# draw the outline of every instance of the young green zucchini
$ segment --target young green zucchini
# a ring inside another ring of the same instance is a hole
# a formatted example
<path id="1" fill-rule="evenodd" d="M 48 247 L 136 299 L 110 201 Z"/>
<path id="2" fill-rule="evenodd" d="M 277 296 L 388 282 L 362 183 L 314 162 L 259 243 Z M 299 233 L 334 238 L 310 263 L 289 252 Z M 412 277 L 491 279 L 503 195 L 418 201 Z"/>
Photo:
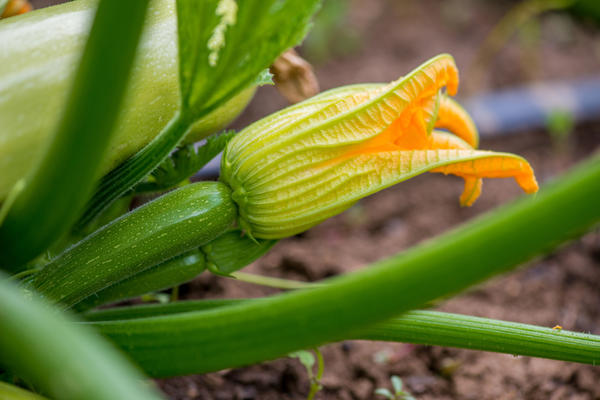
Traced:
<path id="1" fill-rule="evenodd" d="M 129 213 L 101 228 L 61 254 L 32 278 L 29 284 L 43 296 L 68 308 L 88 297 L 112 285 L 160 263 L 205 244 L 227 231 L 233 224 L 237 216 L 237 210 L 231 198 L 231 191 L 227 186 L 219 182 L 202 182 L 188 185 L 165 195 Z"/>
<path id="2" fill-rule="evenodd" d="M 80 0 L 34 11 L 0 21 L 0 185 L 0 204 L 17 180 L 28 173 L 44 150 L 49 134 L 58 121 L 85 41 L 97 1 L 93 0 Z M 106 157 L 101 165 L 99 173 L 104 174 L 133 154 L 153 139 L 171 119 L 179 107 L 178 52 L 176 25 L 175 0 L 153 0 L 147 14 L 147 19 L 114 137 Z M 221 107 L 195 123 L 185 142 L 196 141 L 221 129 L 240 113 L 254 93 L 254 88 L 248 88 L 238 94 Z"/>
<path id="3" fill-rule="evenodd" d="M 189 281 L 201 273 L 207 268 L 213 273 L 226 276 L 248 265 L 269 251 L 277 241 L 273 240 L 253 240 L 236 228 L 222 234 L 206 244 L 200 247 L 142 271 L 93 294 L 74 305 L 74 309 L 81 312 L 104 304 L 133 298 L 148 293 L 167 289 Z"/>

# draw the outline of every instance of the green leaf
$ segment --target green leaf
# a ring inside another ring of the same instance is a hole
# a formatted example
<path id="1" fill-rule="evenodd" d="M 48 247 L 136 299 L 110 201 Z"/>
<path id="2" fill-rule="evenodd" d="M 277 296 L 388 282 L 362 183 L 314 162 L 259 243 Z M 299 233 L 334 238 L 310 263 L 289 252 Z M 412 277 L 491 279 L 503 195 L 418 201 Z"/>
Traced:
<path id="1" fill-rule="evenodd" d="M 310 19 L 319 4 L 319 0 L 246 0 L 242 1 L 228 0 L 177 0 L 177 7 L 179 44 L 180 48 L 180 83 L 183 111 L 189 111 L 196 118 L 217 107 L 233 95 L 251 84 L 284 50 L 299 43 L 306 34 Z"/>
<path id="2" fill-rule="evenodd" d="M 403 385 L 402 381 L 398 376 L 394 375 L 390 378 L 394 390 L 397 395 L 401 393 L 402 393 L 402 389 Z"/>
<path id="3" fill-rule="evenodd" d="M 21 270 L 23 265 L 37 256 L 67 232 L 79 216 L 94 186 L 98 167 L 109 144 L 114 125 L 116 121 L 141 32 L 148 1 L 122 2 L 110 0 L 100 1 L 88 40 L 61 120 L 47 152 L 35 170 L 33 175 L 26 179 L 24 189 L 18 194 L 0 227 L 0 268 L 15 272 Z"/>
<path id="4" fill-rule="evenodd" d="M 72 320 L 40 300 L 31 293 L 27 294 L 6 280 L 4 275 L 0 274 L 0 325 L 2 329 L 0 336 L 0 365 L 17 374 L 41 389 L 55 400 L 112 400 L 117 399 L 140 400 L 155 400 L 161 398 L 150 386 L 142 383 L 143 377 L 110 345 L 85 326 L 74 324 Z"/>
<path id="5" fill-rule="evenodd" d="M 291 358 L 298 358 L 298 359 L 301 363 L 311 374 L 312 376 L 312 369 L 315 363 L 315 358 L 313 354 L 309 351 L 304 350 L 301 350 L 290 353 L 288 356 Z"/>
<path id="6" fill-rule="evenodd" d="M 386 397 L 388 399 L 389 399 L 393 400 L 394 398 L 393 394 L 387 389 L 385 388 L 379 388 L 375 390 L 375 394 L 378 395 Z"/>
<path id="7" fill-rule="evenodd" d="M 124 321 L 104 322 L 99 329 L 127 352 L 145 370 L 153 376 L 162 376 L 205 372 L 238 366 L 282 356 L 294 350 L 309 348 L 357 334 L 365 328 L 440 297 L 456 292 L 491 276 L 508 270 L 579 235 L 600 222 L 600 208 L 596 206 L 600 193 L 600 155 L 582 164 L 554 185 L 542 188 L 536 197 L 526 198 L 481 217 L 419 246 L 350 274 L 332 279 L 322 286 L 290 292 L 255 301 L 248 301 L 203 312 L 190 312 L 158 318 L 137 320 L 134 324 Z M 544 351 L 567 359 L 590 363 L 597 362 L 598 350 L 592 342 L 598 340 L 595 335 L 575 335 L 580 337 L 571 349 L 585 350 L 583 355 L 574 356 L 574 352 L 554 353 L 546 346 Z M 568 348 L 572 343 L 559 339 Z M 538 348 L 530 346 L 532 352 Z M 190 357 L 192 350 L 196 356 Z"/>
<path id="8" fill-rule="evenodd" d="M 153 180 L 149 182 L 143 182 L 136 187 L 136 191 L 140 192 L 147 191 L 155 191 L 164 190 L 175 186 L 186 180 L 203 167 L 222 151 L 230 139 L 235 135 L 236 131 L 228 131 L 219 135 L 213 136 L 208 138 L 205 144 L 196 149 L 194 145 L 190 145 L 177 149 L 171 156 L 161 163 L 159 167 L 153 171 L 151 175 Z"/>
<path id="9" fill-rule="evenodd" d="M 264 69 L 258 76 L 253 83 L 253 85 L 259 86 L 268 85 L 274 85 L 273 78 L 273 74 L 268 70 L 270 69 Z"/>

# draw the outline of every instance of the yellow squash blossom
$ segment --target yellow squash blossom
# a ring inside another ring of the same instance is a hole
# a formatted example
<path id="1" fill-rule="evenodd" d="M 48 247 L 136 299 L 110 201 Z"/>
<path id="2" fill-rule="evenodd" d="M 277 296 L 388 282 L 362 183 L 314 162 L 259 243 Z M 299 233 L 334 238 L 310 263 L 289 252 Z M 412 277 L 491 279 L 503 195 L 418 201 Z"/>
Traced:
<path id="1" fill-rule="evenodd" d="M 513 177 L 526 193 L 535 193 L 538 188 L 533 172 L 527 161 L 513 154 L 477 150 L 478 132 L 466 111 L 442 91 L 454 96 L 458 87 L 458 72 L 451 55 L 440 55 L 428 61 L 406 76 L 388 84 L 355 85 L 334 89 L 265 118 L 249 126 L 229 142 L 222 160 L 221 179 L 233 189 L 233 197 L 239 207 L 240 225 L 251 235 L 258 238 L 281 238 L 301 232 L 346 209 L 365 196 L 427 171 L 458 175 L 464 179 L 465 187 L 460 199 L 461 205 L 471 205 L 481 193 L 481 178 Z"/>

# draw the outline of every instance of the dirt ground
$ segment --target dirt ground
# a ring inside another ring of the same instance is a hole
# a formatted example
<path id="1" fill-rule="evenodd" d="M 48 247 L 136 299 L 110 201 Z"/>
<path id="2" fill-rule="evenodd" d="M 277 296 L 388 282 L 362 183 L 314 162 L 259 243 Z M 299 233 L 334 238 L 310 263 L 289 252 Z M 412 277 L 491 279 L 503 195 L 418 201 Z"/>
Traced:
<path id="1" fill-rule="evenodd" d="M 376 399 L 375 388 L 391 386 L 389 376 L 398 375 L 412 394 L 419 399 L 600 399 L 600 367 L 508 355 L 445 348 L 374 342 L 345 342 L 324 346 L 325 371 L 318 399 Z M 270 253 L 246 269 L 250 272 L 308 281 L 314 281 L 361 268 L 372 262 L 394 254 L 521 195 L 513 180 L 486 180 L 481 198 L 470 208 L 460 208 L 457 200 L 463 186 L 458 178 L 427 174 L 403 183 L 365 199 L 348 211 L 298 236 L 281 241 Z M 352 51 L 319 61 L 316 71 L 323 89 L 351 83 L 394 80 L 436 53 L 449 52 L 455 56 L 464 82 L 469 80 L 469 67 L 487 32 L 515 2 L 509 1 L 487 2 L 465 0 L 435 1 L 353 0 L 344 27 L 352 32 L 334 32 L 329 50 L 333 53 L 346 41 L 358 40 Z M 493 279 L 439 305 L 439 310 L 548 326 L 560 325 L 565 329 L 600 334 L 600 231 L 595 231 L 553 253 L 521 267 L 518 271 Z M 496 56 L 472 92 L 538 81 L 550 81 L 591 75 L 600 71 L 600 30 L 563 14 L 547 14 L 538 20 L 539 40 L 534 46 L 514 37 Z M 306 372 L 297 360 L 281 359 L 253 366 L 209 374 L 162 380 L 157 384 L 172 399 L 305 399 L 309 386 Z M 542 185 L 598 149 L 600 144 L 600 122 L 579 125 L 565 144 L 557 145 L 544 130 L 482 140 L 481 148 L 519 153 L 530 161 Z M 184 298 L 254 297 L 274 294 L 275 290 L 213 276 L 206 273 L 180 289 Z M 272 87 L 261 89 L 250 107 L 235 125 L 239 128 L 287 104 Z"/>

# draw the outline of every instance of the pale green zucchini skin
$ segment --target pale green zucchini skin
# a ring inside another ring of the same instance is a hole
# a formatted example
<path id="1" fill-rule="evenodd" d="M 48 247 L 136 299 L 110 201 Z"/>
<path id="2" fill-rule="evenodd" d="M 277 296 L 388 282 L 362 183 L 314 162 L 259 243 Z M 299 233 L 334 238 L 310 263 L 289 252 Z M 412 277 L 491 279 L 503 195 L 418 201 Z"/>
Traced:
<path id="1" fill-rule="evenodd" d="M 28 173 L 40 157 L 50 136 L 60 117 L 81 52 L 83 48 L 96 4 L 96 0 L 79 0 L 32 12 L 0 21 L 0 172 L 0 203 L 4 200 L 11 187 Z M 147 144 L 171 119 L 179 107 L 178 54 L 174 0 L 154 0 L 151 4 L 122 109 L 110 148 L 99 170 L 99 175 L 103 175 Z M 195 141 L 221 129 L 240 113 L 252 97 L 255 87 L 243 91 L 221 107 L 194 124 L 186 142 Z"/>
<path id="2" fill-rule="evenodd" d="M 63 307 L 68 308 L 93 294 L 169 259 L 207 243 L 227 231 L 234 223 L 237 217 L 237 209 L 231 198 L 231 191 L 225 184 L 218 182 L 201 182 L 188 185 L 160 197 L 106 225 L 84 239 L 60 255 L 33 277 L 29 286 L 51 301 L 61 303 Z"/>

